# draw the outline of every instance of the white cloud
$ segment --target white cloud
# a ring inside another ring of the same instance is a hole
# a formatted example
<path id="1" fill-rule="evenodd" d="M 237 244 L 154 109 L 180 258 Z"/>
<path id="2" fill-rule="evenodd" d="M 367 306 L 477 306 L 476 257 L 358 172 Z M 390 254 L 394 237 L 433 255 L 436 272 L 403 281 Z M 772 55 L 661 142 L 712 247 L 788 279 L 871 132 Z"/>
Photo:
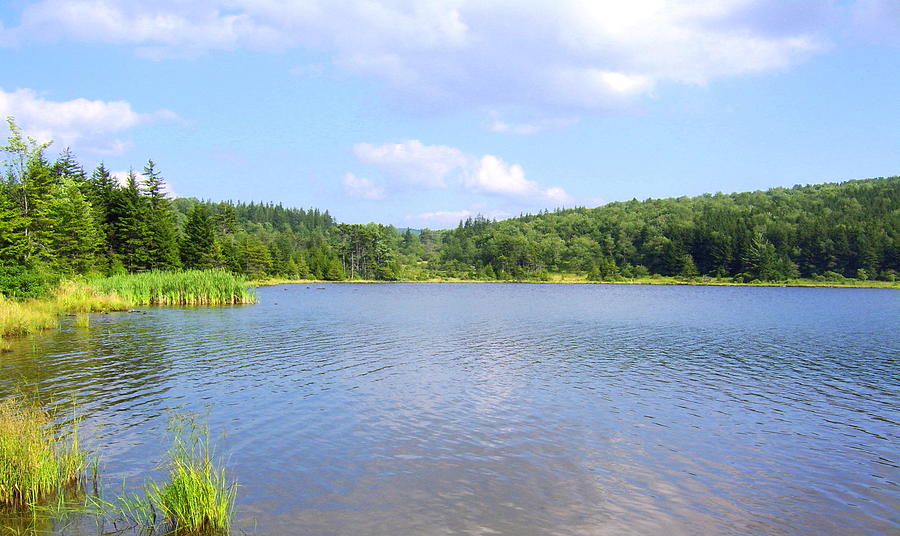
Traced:
<path id="1" fill-rule="evenodd" d="M 359 199 L 376 200 L 382 199 L 386 196 L 384 190 L 368 178 L 358 177 L 351 173 L 346 173 L 342 180 L 342 186 L 346 194 Z"/>
<path id="2" fill-rule="evenodd" d="M 579 119 L 576 117 L 558 117 L 540 118 L 521 121 L 512 121 L 502 118 L 500 113 L 496 111 L 488 112 L 489 122 L 484 125 L 485 129 L 491 132 L 517 135 L 524 136 L 533 135 L 551 129 L 563 129 L 578 123 Z"/>
<path id="3" fill-rule="evenodd" d="M 464 184 L 471 191 L 523 197 L 559 203 L 565 203 L 571 201 L 570 196 L 561 187 L 542 188 L 538 183 L 526 179 L 523 168 L 516 164 L 508 164 L 496 156 L 490 155 L 483 155 L 473 169 L 464 176 Z"/>
<path id="4" fill-rule="evenodd" d="M 118 133 L 152 121 L 161 120 L 171 120 L 178 117 L 173 113 L 165 110 L 149 113 L 140 113 L 133 110 L 130 104 L 124 101 L 106 101 L 81 98 L 65 101 L 54 101 L 43 98 L 32 89 L 19 89 L 9 92 L 0 89 L 0 116 L 13 116 L 24 133 L 41 141 L 54 141 L 59 147 L 69 146 L 104 155 L 120 154 L 130 148 L 130 142 L 113 137 Z"/>
<path id="5" fill-rule="evenodd" d="M 375 146 L 367 143 L 359 143 L 353 146 L 354 155 L 361 161 L 369 164 L 390 175 L 407 183 L 440 188 L 446 187 L 447 175 L 465 165 L 467 158 L 459 149 L 441 145 L 427 146 L 416 140 L 408 140 L 402 142 Z"/>
<path id="6" fill-rule="evenodd" d="M 537 183 L 526 179 L 523 168 L 517 164 L 508 164 L 498 157 L 491 155 L 473 157 L 456 148 L 442 145 L 426 145 L 418 140 L 407 140 L 402 142 L 379 145 L 359 143 L 354 146 L 354 153 L 361 162 L 374 166 L 382 172 L 388 180 L 410 185 L 429 188 L 447 188 L 451 182 L 470 192 L 509 196 L 544 202 L 565 203 L 572 200 L 563 189 L 558 187 L 544 188 Z M 345 191 L 348 176 L 354 181 L 360 180 L 351 174 L 345 176 Z"/>
<path id="7" fill-rule="evenodd" d="M 462 210 L 460 211 L 445 211 L 427 212 L 404 217 L 406 221 L 419 223 L 426 227 L 436 227 L 441 228 L 458 223 L 458 222 L 474 215 L 468 210 Z"/>
<path id="8" fill-rule="evenodd" d="M 39 0 L 23 8 L 20 26 L 0 31 L 0 43 L 45 40 L 65 40 L 133 46 L 142 56 L 155 59 L 242 48 L 273 51 L 306 46 L 329 53 L 335 66 L 383 80 L 401 102 L 416 110 L 426 105 L 491 107 L 513 105 L 542 109 L 602 109 L 620 106 L 648 94 L 661 83 L 703 84 L 719 78 L 757 73 L 792 66 L 824 46 L 831 18 L 827 14 L 841 9 L 832 2 L 756 0 L 564 0 L 549 2 L 454 0 L 423 2 L 412 0 L 310 0 L 302 2 L 278 2 L 271 0 L 155 0 Z M 884 6 L 886 0 L 861 0 L 862 4 Z"/>
<path id="9" fill-rule="evenodd" d="M 410 225 L 418 227 L 424 227 L 438 229 L 454 227 L 468 218 L 480 215 L 488 219 L 496 220 L 500 220 L 508 218 L 512 216 L 510 213 L 498 210 L 485 210 L 485 207 L 477 207 L 473 206 L 468 209 L 453 211 L 444 211 L 426 212 L 418 214 L 405 216 L 404 220 Z"/>

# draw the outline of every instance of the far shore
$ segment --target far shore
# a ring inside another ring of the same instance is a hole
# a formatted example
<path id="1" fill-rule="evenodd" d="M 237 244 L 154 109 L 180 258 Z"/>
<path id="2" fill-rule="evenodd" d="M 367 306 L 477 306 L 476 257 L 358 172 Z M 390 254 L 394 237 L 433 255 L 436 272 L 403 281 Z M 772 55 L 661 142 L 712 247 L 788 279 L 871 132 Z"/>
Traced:
<path id="1" fill-rule="evenodd" d="M 592 281 L 576 274 L 552 274 L 545 280 L 532 279 L 500 280 L 467 279 L 461 278 L 431 278 L 419 280 L 396 280 L 392 281 L 359 279 L 335 280 L 301 279 L 285 279 L 277 278 L 249 281 L 248 285 L 256 287 L 271 286 L 286 284 L 297 285 L 324 284 L 329 283 L 342 284 L 352 283 L 363 284 L 400 283 L 514 283 L 542 284 L 602 284 L 625 285 L 668 285 L 691 286 L 731 286 L 754 287 L 799 287 L 822 288 L 865 288 L 900 289 L 900 282 L 872 280 L 821 281 L 809 279 L 796 279 L 784 281 L 768 281 L 736 282 L 731 279 L 700 277 L 692 278 L 654 277 L 597 281 Z"/>

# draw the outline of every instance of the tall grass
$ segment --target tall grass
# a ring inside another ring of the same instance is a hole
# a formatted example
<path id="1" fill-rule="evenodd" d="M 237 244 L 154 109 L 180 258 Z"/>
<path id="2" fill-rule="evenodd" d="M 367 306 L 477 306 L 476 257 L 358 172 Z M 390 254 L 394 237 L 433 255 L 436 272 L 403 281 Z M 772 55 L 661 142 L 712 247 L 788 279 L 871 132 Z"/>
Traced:
<path id="1" fill-rule="evenodd" d="M 102 290 L 98 286 L 82 280 L 73 280 L 61 283 L 53 292 L 53 297 L 52 301 L 60 311 L 67 313 L 86 313 L 106 311 L 118 311 L 128 309 L 131 305 L 129 301 L 116 292 L 109 290 Z"/>
<path id="2" fill-rule="evenodd" d="M 202 532 L 227 532 L 233 514 L 236 484 L 227 480 L 224 469 L 215 462 L 210 449 L 208 429 L 197 427 L 192 417 L 182 416 L 174 419 L 172 427 L 174 435 L 169 464 L 169 481 L 161 485 L 152 481 L 148 486 L 148 498 L 169 522 L 175 531 L 191 533 Z"/>
<path id="3" fill-rule="evenodd" d="M 57 428 L 53 426 L 51 415 L 41 409 L 37 403 L 23 395 L 14 395 L 0 402 L 0 505 L 20 507 L 34 504 L 76 483 L 83 477 L 85 468 L 85 454 L 80 448 L 76 428 L 67 436 L 59 437 Z"/>
<path id="4" fill-rule="evenodd" d="M 154 271 L 145 273 L 113 276 L 93 281 L 101 292 L 115 293 L 133 305 L 222 305 L 251 303 L 255 302 L 255 294 L 240 277 L 222 270 L 190 270 L 178 272 Z"/>
<path id="5" fill-rule="evenodd" d="M 0 295 L 0 338 L 26 335 L 33 332 L 58 326 L 58 316 L 59 312 L 54 304 L 48 301 L 40 301 L 32 300 L 28 302 L 18 302 L 7 299 Z"/>

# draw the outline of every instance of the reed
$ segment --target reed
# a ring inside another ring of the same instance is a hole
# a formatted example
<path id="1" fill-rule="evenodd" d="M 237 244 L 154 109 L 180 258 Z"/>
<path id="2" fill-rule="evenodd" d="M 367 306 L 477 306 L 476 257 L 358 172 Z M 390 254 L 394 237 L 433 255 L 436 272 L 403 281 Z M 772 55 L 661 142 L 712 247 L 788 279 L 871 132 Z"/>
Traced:
<path id="1" fill-rule="evenodd" d="M 81 280 L 72 280 L 61 283 L 53 292 L 51 303 L 55 304 L 57 310 L 66 313 L 83 313 L 127 310 L 131 305 L 128 300 L 112 290 L 101 290 L 97 285 Z"/>
<path id="2" fill-rule="evenodd" d="M 169 481 L 161 485 L 151 482 L 148 486 L 149 503 L 155 507 L 171 525 L 174 531 L 184 533 L 224 533 L 228 531 L 234 507 L 236 484 L 227 480 L 224 469 L 214 460 L 210 449 L 208 429 L 197 427 L 192 417 L 183 416 L 173 419 L 172 429 L 174 433 L 173 445 L 170 451 L 169 472 Z"/>
<path id="3" fill-rule="evenodd" d="M 67 435 L 59 435 L 59 429 L 53 425 L 52 415 L 41 409 L 36 402 L 19 393 L 0 402 L 0 505 L 20 507 L 34 504 L 79 482 L 84 474 L 86 457 L 79 445 L 76 427 Z"/>
<path id="4" fill-rule="evenodd" d="M 20 302 L 9 300 L 0 295 L 0 337 L 9 337 L 20 336 L 58 326 L 58 311 L 53 303 L 46 301 L 31 300 L 27 302 Z"/>
<path id="5" fill-rule="evenodd" d="M 224 270 L 190 270 L 177 272 L 156 271 L 136 274 L 114 276 L 93 281 L 101 292 L 114 293 L 134 305 L 225 305 L 251 303 L 255 302 L 255 295 L 242 278 Z"/>

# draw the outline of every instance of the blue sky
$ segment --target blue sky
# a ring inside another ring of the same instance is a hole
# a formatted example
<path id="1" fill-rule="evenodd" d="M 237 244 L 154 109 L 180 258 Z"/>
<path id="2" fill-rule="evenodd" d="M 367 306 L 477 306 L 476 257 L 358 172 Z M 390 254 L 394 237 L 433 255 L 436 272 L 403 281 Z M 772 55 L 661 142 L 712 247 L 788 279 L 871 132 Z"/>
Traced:
<path id="1" fill-rule="evenodd" d="M 139 169 L 152 157 L 176 194 L 216 200 L 277 201 L 290 206 L 327 208 L 339 221 L 444 228 L 477 213 L 499 218 L 564 206 L 594 206 L 610 201 L 738 191 L 899 174 L 900 166 L 900 1 L 664 0 L 603 1 L 451 0 L 191 0 L 6 0 L 0 6 L 0 116 L 13 115 L 23 130 L 40 139 L 54 139 L 51 156 L 67 145 L 91 168 L 102 160 L 112 170 Z"/>

